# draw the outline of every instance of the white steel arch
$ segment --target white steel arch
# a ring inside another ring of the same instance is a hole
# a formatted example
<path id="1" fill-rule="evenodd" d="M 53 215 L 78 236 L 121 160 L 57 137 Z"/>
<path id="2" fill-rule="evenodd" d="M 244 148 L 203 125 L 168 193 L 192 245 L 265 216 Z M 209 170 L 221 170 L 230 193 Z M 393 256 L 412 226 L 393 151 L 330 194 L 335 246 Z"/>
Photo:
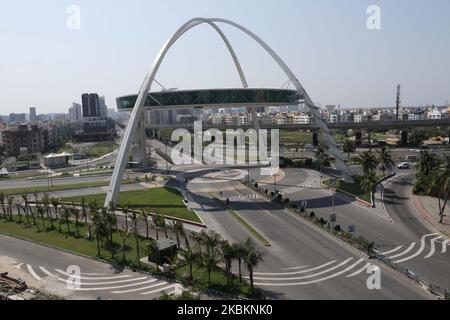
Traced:
<path id="1" fill-rule="evenodd" d="M 341 171 L 345 178 L 351 180 L 348 169 L 343 159 L 341 152 L 337 149 L 335 140 L 330 134 L 325 122 L 321 118 L 318 108 L 315 106 L 303 87 L 293 73 L 279 56 L 261 39 L 245 27 L 229 20 L 218 18 L 193 18 L 181 26 L 163 46 L 154 61 L 151 69 L 144 79 L 124 134 L 123 140 L 118 153 L 114 170 L 105 201 L 105 206 L 112 202 L 117 204 L 123 175 L 136 128 L 139 122 L 142 118 L 143 109 L 145 102 L 160 66 L 166 55 L 169 50 L 180 37 L 189 30 L 201 24 L 206 23 L 216 30 L 224 42 L 231 55 L 241 80 L 243 87 L 248 87 L 246 79 L 238 59 L 230 43 L 225 35 L 215 22 L 227 24 L 237 28 L 251 37 L 273 58 L 291 81 L 299 93 L 303 95 L 305 103 L 313 114 L 314 121 L 320 127 L 323 140 L 327 142 L 329 147 L 328 153 L 336 158 L 336 168 Z M 253 109 L 251 114 L 256 115 Z"/>

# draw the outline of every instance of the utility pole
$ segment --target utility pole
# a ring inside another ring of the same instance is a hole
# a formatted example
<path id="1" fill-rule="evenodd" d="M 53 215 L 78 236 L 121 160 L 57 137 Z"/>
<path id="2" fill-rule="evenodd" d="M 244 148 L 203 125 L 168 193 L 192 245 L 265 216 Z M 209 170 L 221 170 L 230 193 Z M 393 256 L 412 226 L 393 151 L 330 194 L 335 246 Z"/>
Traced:
<path id="1" fill-rule="evenodd" d="M 399 117 L 399 110 L 401 102 L 400 97 L 401 92 L 401 88 L 400 83 L 397 87 L 397 91 L 396 104 L 396 120 L 400 120 Z"/>

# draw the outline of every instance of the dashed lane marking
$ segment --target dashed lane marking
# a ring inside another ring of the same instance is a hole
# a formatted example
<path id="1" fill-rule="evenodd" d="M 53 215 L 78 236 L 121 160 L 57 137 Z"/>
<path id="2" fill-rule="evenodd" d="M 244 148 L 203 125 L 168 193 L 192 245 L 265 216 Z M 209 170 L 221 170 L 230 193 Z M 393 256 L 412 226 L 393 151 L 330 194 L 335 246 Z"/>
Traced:
<path id="1" fill-rule="evenodd" d="M 254 275 L 267 275 L 274 276 L 281 275 L 279 276 L 287 275 L 291 275 L 305 273 L 323 268 L 332 264 L 336 262 L 336 260 L 333 260 L 324 264 L 310 269 L 293 272 L 275 273 L 267 273 L 255 272 Z"/>
<path id="2" fill-rule="evenodd" d="M 430 252 L 423 258 L 426 259 L 427 259 L 431 257 L 435 252 L 435 244 L 436 240 L 440 239 L 441 238 L 443 237 L 441 236 L 437 236 L 439 237 L 436 237 L 432 239 L 431 240 L 431 245 Z"/>
<path id="3" fill-rule="evenodd" d="M 305 268 L 311 266 L 309 265 L 304 265 L 306 266 L 302 266 L 287 268 L 283 268 L 280 270 L 286 270 L 284 271 L 292 270 L 296 270 Z"/>
<path id="4" fill-rule="evenodd" d="M 414 241 L 407 249 L 400 253 L 395 255 L 389 256 L 390 259 L 393 259 L 401 256 L 406 254 L 411 251 L 414 247 L 416 243 Z"/>
<path id="5" fill-rule="evenodd" d="M 371 264 L 372 263 L 367 263 L 367 264 L 363 266 L 363 267 L 351 274 L 346 276 L 347 278 L 352 277 L 353 277 L 359 274 L 368 268 Z"/>
<path id="6" fill-rule="evenodd" d="M 391 250 L 380 253 L 383 255 L 387 255 L 395 252 L 401 249 L 402 247 L 403 249 L 403 245 L 401 245 Z"/>
<path id="7" fill-rule="evenodd" d="M 31 265 L 27 264 L 27 268 L 29 272 L 36 280 L 41 281 L 42 279 L 34 270 Z"/>
<path id="8" fill-rule="evenodd" d="M 419 249 L 413 254 L 400 260 L 394 261 L 394 263 L 399 263 L 407 261 L 412 259 L 418 256 L 422 253 L 425 248 L 425 241 L 426 237 L 430 236 L 437 235 L 437 233 L 432 233 L 434 234 L 429 234 L 422 236 L 421 240 L 421 244 Z"/>

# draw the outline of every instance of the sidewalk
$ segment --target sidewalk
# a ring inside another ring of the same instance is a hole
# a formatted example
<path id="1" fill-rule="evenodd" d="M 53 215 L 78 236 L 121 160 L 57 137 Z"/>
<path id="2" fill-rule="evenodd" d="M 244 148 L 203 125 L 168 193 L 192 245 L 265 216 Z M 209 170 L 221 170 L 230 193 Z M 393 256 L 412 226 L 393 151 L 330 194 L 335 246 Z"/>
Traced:
<path id="1" fill-rule="evenodd" d="M 412 201 L 414 206 L 419 213 L 430 223 L 437 229 L 441 232 L 450 237 L 450 220 L 448 210 L 446 210 L 446 217 L 444 217 L 443 224 L 439 223 L 439 214 L 438 202 L 436 198 L 425 196 L 421 196 L 413 195 Z"/>

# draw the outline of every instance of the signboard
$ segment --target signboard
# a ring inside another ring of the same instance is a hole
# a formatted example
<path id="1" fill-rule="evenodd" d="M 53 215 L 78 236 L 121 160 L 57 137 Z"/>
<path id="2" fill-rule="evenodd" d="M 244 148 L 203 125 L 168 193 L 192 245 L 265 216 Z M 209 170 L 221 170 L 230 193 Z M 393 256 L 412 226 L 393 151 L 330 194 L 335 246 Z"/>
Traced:
<path id="1" fill-rule="evenodd" d="M 355 226 L 353 225 L 349 225 L 348 228 L 348 232 L 350 233 L 354 233 L 355 231 Z"/>
<path id="2" fill-rule="evenodd" d="M 330 213 L 330 222 L 334 222 L 332 223 L 336 222 L 336 213 L 332 213 L 331 215 Z"/>

